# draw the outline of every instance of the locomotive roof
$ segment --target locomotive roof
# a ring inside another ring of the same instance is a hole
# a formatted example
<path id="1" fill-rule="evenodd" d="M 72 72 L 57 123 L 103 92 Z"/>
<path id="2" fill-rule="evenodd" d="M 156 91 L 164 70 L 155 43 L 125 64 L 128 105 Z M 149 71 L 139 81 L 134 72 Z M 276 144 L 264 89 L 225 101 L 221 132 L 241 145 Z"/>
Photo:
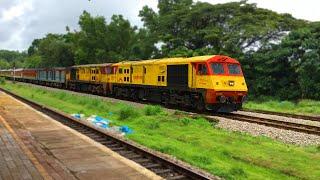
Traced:
<path id="1" fill-rule="evenodd" d="M 138 65 L 147 64 L 180 64 L 196 62 L 205 62 L 209 60 L 212 62 L 224 62 L 235 63 L 239 63 L 238 61 L 234 59 L 227 56 L 217 55 L 208 55 L 204 56 L 198 56 L 186 58 L 183 57 L 171 58 L 154 59 L 137 61 L 123 61 L 116 63 L 109 63 L 95 64 L 75 65 L 70 67 L 70 68 L 89 67 L 100 67 L 109 66 L 128 65 L 132 65 L 133 63 Z M 59 68 L 55 68 L 53 69 L 57 69 Z"/>
<path id="2" fill-rule="evenodd" d="M 131 65 L 132 63 L 139 64 L 147 64 L 151 63 L 155 64 L 162 63 L 166 64 L 167 63 L 185 63 L 194 62 L 205 61 L 215 56 L 195 56 L 197 57 L 183 58 L 184 57 L 171 58 L 153 59 L 148 60 L 134 61 L 124 61 L 117 63 L 113 64 L 116 65 Z"/>
<path id="3" fill-rule="evenodd" d="M 154 59 L 149 60 L 133 61 L 125 61 L 113 64 L 113 65 L 117 66 L 118 65 L 130 65 L 133 63 L 138 64 L 136 65 L 149 64 L 171 64 L 175 63 L 176 64 L 180 64 L 196 62 L 205 62 L 209 60 L 212 62 L 222 62 L 235 63 L 239 63 L 238 61 L 234 59 L 227 56 L 217 55 L 208 55 L 204 56 L 198 56 L 186 58 L 181 57 L 179 58 L 172 58 Z"/>
<path id="4" fill-rule="evenodd" d="M 111 63 L 104 63 L 100 64 L 91 64 L 79 65 L 71 66 L 76 68 L 83 67 L 97 67 L 106 66 L 110 66 L 113 64 Z"/>

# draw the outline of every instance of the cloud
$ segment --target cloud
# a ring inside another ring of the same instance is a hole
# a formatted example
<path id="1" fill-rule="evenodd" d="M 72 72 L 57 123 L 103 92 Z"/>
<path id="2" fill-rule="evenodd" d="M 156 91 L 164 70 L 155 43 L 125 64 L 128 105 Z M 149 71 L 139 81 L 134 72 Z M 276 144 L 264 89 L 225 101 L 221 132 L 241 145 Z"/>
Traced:
<path id="1" fill-rule="evenodd" d="M 67 25 L 72 29 L 78 29 L 78 23 L 79 17 L 85 9 L 94 16 L 100 15 L 105 17 L 107 21 L 110 21 L 111 16 L 114 14 L 122 14 L 134 25 L 143 26 L 138 15 L 143 6 L 146 5 L 156 8 L 157 2 L 156 0 L 123 0 L 119 1 L 105 0 L 70 0 L 66 1 L 48 0 L 43 1 L 41 0 L 2 0 L 0 3 L 0 49 L 22 50 L 26 50 L 31 43 L 33 39 L 42 37 L 49 33 L 64 33 Z"/>
<path id="2" fill-rule="evenodd" d="M 1 20 L 5 22 L 13 20 L 17 18 L 19 18 L 26 12 L 30 10 L 32 10 L 32 2 L 30 1 L 23 1 L 23 2 L 15 4 L 11 7 L 9 9 L 5 9 L 2 13 Z"/>
<path id="3" fill-rule="evenodd" d="M 117 1 L 111 0 L 68 0 L 64 1 L 50 0 L 0 0 L 0 49 L 22 50 L 26 50 L 34 38 L 41 38 L 48 33 L 65 33 L 65 27 L 68 26 L 72 29 L 78 29 L 78 20 L 83 11 L 85 10 L 95 16 L 100 15 L 105 17 L 107 21 L 110 21 L 111 16 L 114 14 L 121 14 L 133 24 L 139 26 L 143 26 L 139 16 L 138 15 L 143 6 L 147 5 L 151 7 L 155 10 L 157 9 L 157 0 L 121 0 Z M 261 0 L 249 0 L 250 3 L 257 3 L 259 7 L 267 8 L 282 13 L 290 13 L 294 15 L 294 17 L 306 19 L 314 21 L 320 20 L 320 11 L 316 10 L 320 3 L 316 1 L 309 1 L 307 4 L 306 1 L 300 1 L 284 0 L 280 1 L 272 0 L 265 1 Z M 234 0 L 201 0 L 215 4 L 229 2 Z"/>
<path id="4" fill-rule="evenodd" d="M 32 11 L 32 1 L 34 0 L 28 0 L 22 1 L 14 0 L 12 1 L 4 2 L 2 1 L 0 5 L 1 5 L 0 12 L 0 48 L 14 49 L 18 49 L 22 48 L 22 47 L 18 45 L 23 43 L 23 39 L 22 35 L 26 27 L 25 21 L 24 23 L 25 18 L 24 16 L 28 13 Z"/>

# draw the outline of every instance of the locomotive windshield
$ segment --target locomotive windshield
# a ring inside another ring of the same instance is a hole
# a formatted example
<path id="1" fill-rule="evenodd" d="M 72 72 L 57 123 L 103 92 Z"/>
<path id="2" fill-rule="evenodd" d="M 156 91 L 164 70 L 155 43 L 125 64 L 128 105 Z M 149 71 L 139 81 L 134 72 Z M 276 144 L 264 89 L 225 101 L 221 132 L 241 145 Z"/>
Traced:
<path id="1" fill-rule="evenodd" d="M 216 63 L 211 63 L 210 66 L 213 73 L 213 74 L 218 75 L 228 74 L 233 75 L 238 75 L 242 74 L 241 69 L 239 65 L 240 64 L 232 64 Z"/>
<path id="2" fill-rule="evenodd" d="M 214 74 L 224 74 L 224 71 L 223 64 L 219 63 L 211 63 L 211 68 Z"/>
<path id="3" fill-rule="evenodd" d="M 230 74 L 241 74 L 240 66 L 237 64 L 228 64 L 229 75 Z"/>

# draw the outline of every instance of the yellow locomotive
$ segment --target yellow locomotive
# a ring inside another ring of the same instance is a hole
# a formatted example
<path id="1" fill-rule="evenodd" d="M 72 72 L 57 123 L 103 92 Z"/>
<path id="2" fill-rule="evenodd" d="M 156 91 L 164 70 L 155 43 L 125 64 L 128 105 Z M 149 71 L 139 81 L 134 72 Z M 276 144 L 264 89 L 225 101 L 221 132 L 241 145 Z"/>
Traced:
<path id="1" fill-rule="evenodd" d="M 218 55 L 213 55 L 209 56 L 200 56 L 188 58 L 171 58 L 136 61 L 129 61 L 114 63 L 79 65 L 66 68 L 17 69 L 13 70 L 0 70 L 0 76 L 25 82 L 70 89 L 70 90 L 81 91 L 110 96 L 135 100 L 144 100 L 151 101 L 168 105 L 174 105 L 190 107 L 200 110 L 206 109 L 221 112 L 229 112 L 240 109 L 247 96 L 247 88 L 240 64 L 237 60 L 226 56 Z"/>
<path id="2" fill-rule="evenodd" d="M 247 96 L 247 86 L 239 62 L 232 58 L 226 56 L 216 55 L 210 56 L 200 56 L 188 58 L 172 58 L 158 59 L 139 61 L 128 61 L 116 63 L 83 65 L 69 67 L 66 74 L 66 87 L 72 90 L 85 91 L 98 94 L 111 95 L 122 98 L 137 100 L 145 100 L 152 101 L 169 105 L 189 106 L 198 110 L 203 110 L 207 109 L 222 112 L 228 112 L 240 109 Z"/>

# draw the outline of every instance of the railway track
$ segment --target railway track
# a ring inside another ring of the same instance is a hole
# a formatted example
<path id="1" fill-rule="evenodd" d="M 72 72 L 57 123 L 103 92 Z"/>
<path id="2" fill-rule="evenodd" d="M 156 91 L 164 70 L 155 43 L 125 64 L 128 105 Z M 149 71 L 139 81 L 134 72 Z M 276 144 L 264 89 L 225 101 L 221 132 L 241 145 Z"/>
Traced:
<path id="1" fill-rule="evenodd" d="M 123 156 L 133 161 L 150 170 L 163 178 L 168 179 L 215 179 L 208 175 L 197 170 L 194 170 L 189 167 L 187 167 L 167 158 L 161 156 L 153 152 L 129 142 L 124 140 L 121 138 L 105 132 L 87 124 L 66 114 L 24 98 L 18 95 L 1 88 L 0 90 L 27 104 L 36 109 L 42 112 L 63 124 L 83 134 L 100 143 Z"/>
<path id="2" fill-rule="evenodd" d="M 316 117 L 318 116 L 314 116 L 302 115 L 294 114 L 279 112 L 268 111 L 260 110 L 254 110 L 244 109 L 241 111 L 250 112 L 256 113 L 267 114 L 281 116 L 294 118 L 299 119 L 314 121 L 316 121 L 320 122 L 320 116 Z"/>
<path id="3" fill-rule="evenodd" d="M 217 116 L 235 120 L 242 121 L 259 124 L 267 126 L 273 127 L 301 132 L 307 133 L 309 134 L 320 135 L 320 127 L 318 126 L 309 125 L 284 121 L 277 120 L 259 117 L 251 116 L 247 115 L 228 113 L 230 114 L 218 114 Z"/>
<path id="4" fill-rule="evenodd" d="M 320 128 L 319 126 L 315 126 L 297 123 L 290 122 L 271 119 L 258 117 L 254 116 L 235 114 L 231 113 L 227 114 L 220 114 L 214 114 L 215 117 L 216 116 L 222 117 L 235 120 L 248 122 L 277 128 L 290 130 L 300 132 L 317 135 L 320 135 Z M 310 116 L 298 115 L 283 113 L 281 113 L 266 111 L 266 114 L 276 115 L 281 116 L 297 118 L 301 119 L 308 120 L 318 121 L 319 117 Z M 201 114 L 198 113 L 192 110 L 184 109 L 185 108 L 179 110 L 185 111 L 188 113 L 203 115 L 207 115 L 206 116 L 209 121 L 213 120 L 213 119 L 209 117 L 213 115 L 211 112 L 205 112 Z M 264 113 L 265 111 L 250 111 L 246 110 L 244 111 L 251 112 Z M 87 93 L 80 92 L 76 92 L 81 94 L 85 94 Z M 140 102 L 134 102 L 137 103 L 142 103 Z M 100 96 L 98 96 L 102 98 L 104 97 Z M 36 85 L 34 86 L 38 86 L 40 85 Z M 68 91 L 70 90 L 65 90 Z M 176 106 L 175 109 L 177 108 Z"/>

